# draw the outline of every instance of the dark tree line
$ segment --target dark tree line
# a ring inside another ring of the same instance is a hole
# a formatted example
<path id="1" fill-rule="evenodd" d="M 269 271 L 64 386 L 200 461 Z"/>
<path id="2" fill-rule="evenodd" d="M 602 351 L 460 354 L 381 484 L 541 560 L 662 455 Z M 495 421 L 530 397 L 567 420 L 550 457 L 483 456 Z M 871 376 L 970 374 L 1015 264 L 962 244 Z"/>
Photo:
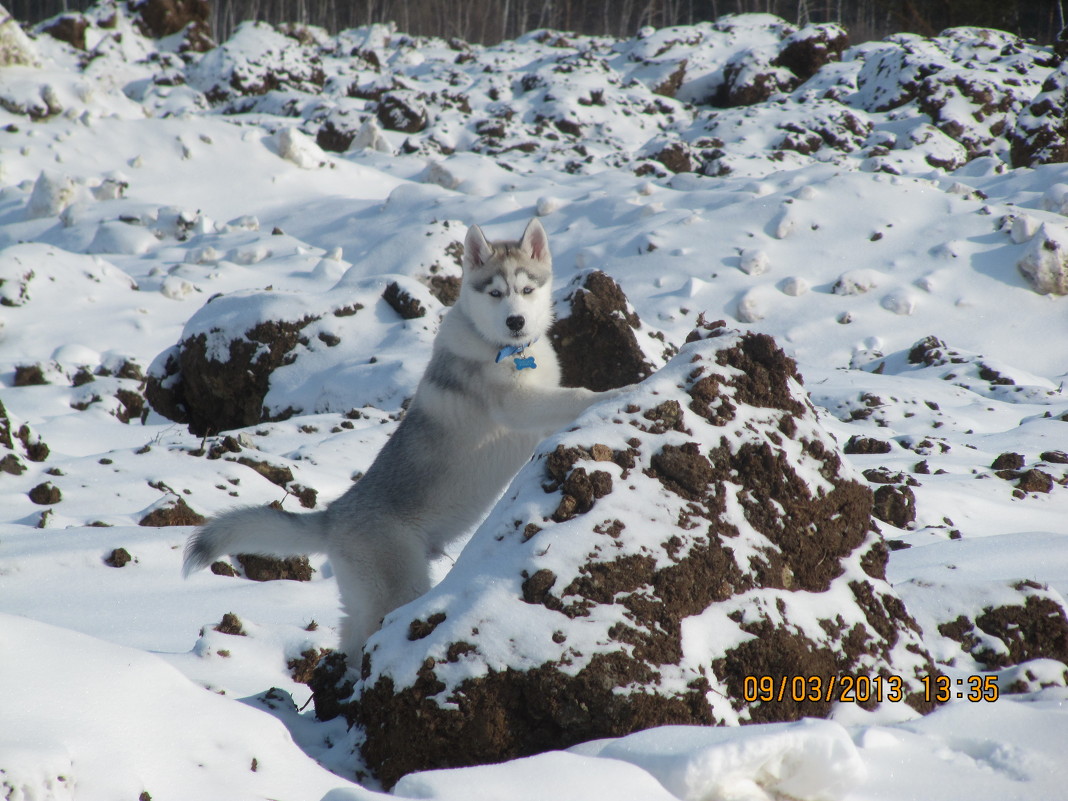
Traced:
<path id="1" fill-rule="evenodd" d="M 374 22 L 393 21 L 401 31 L 491 44 L 539 28 L 628 37 L 644 26 L 664 27 L 714 19 L 727 13 L 770 12 L 794 23 L 839 22 L 848 29 L 854 42 L 877 39 L 898 31 L 932 35 L 948 27 L 967 25 L 1000 28 L 1043 43 L 1051 43 L 1065 26 L 1066 0 L 210 0 L 211 24 L 216 41 L 224 41 L 241 21 L 256 19 L 273 23 L 292 22 L 321 26 L 333 32 Z M 17 20 L 33 23 L 63 12 L 84 10 L 93 0 L 0 0 Z M 188 0 L 168 0 L 180 4 Z"/>

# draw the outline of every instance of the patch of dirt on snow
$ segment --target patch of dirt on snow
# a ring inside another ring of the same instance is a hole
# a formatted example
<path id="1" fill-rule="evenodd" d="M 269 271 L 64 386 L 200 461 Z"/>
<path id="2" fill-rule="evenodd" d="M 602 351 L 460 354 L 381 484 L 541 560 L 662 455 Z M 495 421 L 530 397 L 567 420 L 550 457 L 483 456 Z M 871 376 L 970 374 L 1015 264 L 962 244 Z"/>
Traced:
<path id="1" fill-rule="evenodd" d="M 940 633 L 960 643 L 965 651 L 988 670 L 998 670 L 1035 659 L 1046 658 L 1068 663 L 1068 619 L 1065 608 L 1047 593 L 1028 594 L 1023 603 L 986 608 L 972 620 L 962 615 L 956 619 L 939 625 Z M 1001 642 L 1001 648 L 994 648 L 980 637 L 980 633 Z M 1043 591 L 1041 587 L 1026 582 L 1019 589 Z"/>

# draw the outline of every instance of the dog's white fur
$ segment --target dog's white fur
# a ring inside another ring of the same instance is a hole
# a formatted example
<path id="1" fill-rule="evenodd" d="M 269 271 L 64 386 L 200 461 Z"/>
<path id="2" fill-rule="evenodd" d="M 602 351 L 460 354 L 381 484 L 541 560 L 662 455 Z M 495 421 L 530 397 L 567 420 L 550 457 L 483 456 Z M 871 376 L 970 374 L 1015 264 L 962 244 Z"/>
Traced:
<path id="1" fill-rule="evenodd" d="M 547 234 L 535 218 L 518 242 L 488 242 L 477 225 L 470 228 L 465 239 L 464 276 L 458 301 L 443 318 L 429 364 L 405 417 L 364 476 L 323 512 L 296 514 L 265 507 L 238 509 L 214 519 L 191 536 L 185 552 L 185 574 L 206 567 L 223 554 L 256 553 L 282 556 L 298 553 L 326 553 L 337 577 L 343 611 L 341 648 L 354 658 L 387 613 L 429 589 L 428 561 L 480 521 L 543 437 L 573 420 L 594 402 L 617 394 L 559 387 L 560 367 L 546 333 L 552 322 L 551 263 Z M 537 367 L 519 370 L 516 357 L 497 358 L 505 346 L 524 347 L 519 359 L 533 357 Z"/>

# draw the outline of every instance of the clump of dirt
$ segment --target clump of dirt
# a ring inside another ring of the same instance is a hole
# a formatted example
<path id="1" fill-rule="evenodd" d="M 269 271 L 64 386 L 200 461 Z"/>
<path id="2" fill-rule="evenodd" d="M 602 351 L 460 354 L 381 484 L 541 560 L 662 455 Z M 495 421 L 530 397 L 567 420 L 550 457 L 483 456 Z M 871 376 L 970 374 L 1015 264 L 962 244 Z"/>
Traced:
<path id="1" fill-rule="evenodd" d="M 855 455 L 874 455 L 890 453 L 892 449 L 891 443 L 874 438 L 855 435 L 848 440 L 843 449 L 846 454 Z"/>
<path id="2" fill-rule="evenodd" d="M 293 680 L 297 682 L 310 685 L 314 678 L 315 671 L 322 658 L 331 652 L 325 649 L 318 650 L 314 649 L 309 649 L 302 652 L 300 658 L 291 659 L 287 661 L 287 667 Z"/>
<path id="3" fill-rule="evenodd" d="M 723 71 L 723 81 L 710 101 L 712 105 L 722 107 L 733 107 L 752 106 L 765 102 L 775 94 L 791 92 L 802 82 L 791 71 L 775 64 L 759 51 L 744 51 L 728 62 Z"/>
<path id="4" fill-rule="evenodd" d="M 307 556 L 297 556 L 282 558 L 251 554 L 236 554 L 234 557 L 240 564 L 246 578 L 256 581 L 289 580 L 296 581 L 311 581 L 315 571 L 311 566 Z"/>
<path id="5" fill-rule="evenodd" d="M 459 296 L 462 280 L 459 276 L 442 275 L 438 274 L 429 277 L 428 282 L 431 293 L 441 302 L 443 306 L 451 306 L 455 304 Z"/>
<path id="6" fill-rule="evenodd" d="M 822 67 L 833 61 L 840 61 L 842 53 L 849 47 L 849 38 L 845 29 L 834 23 L 809 25 L 786 38 L 778 54 L 773 61 L 774 65 L 787 68 L 802 81 L 808 80 Z"/>
<path id="7" fill-rule="evenodd" d="M 429 120 L 428 112 L 425 106 L 415 97 L 415 93 L 405 90 L 385 92 L 379 100 L 376 112 L 379 121 L 385 129 L 407 133 L 418 133 L 427 127 Z"/>
<path id="8" fill-rule="evenodd" d="M 111 567 L 121 568 L 133 561 L 133 558 L 125 548 L 120 547 L 114 549 L 103 561 Z"/>
<path id="9" fill-rule="evenodd" d="M 391 282 L 384 291 L 382 297 L 403 319 L 408 320 L 424 317 L 427 311 L 424 305 L 416 298 L 401 288 L 397 282 Z"/>
<path id="10" fill-rule="evenodd" d="M 60 490 L 50 482 L 44 482 L 34 487 L 29 491 L 28 496 L 33 503 L 40 505 L 51 505 L 59 503 L 63 497 Z"/>
<path id="11" fill-rule="evenodd" d="M 1017 484 L 1017 488 L 1023 492 L 1050 493 L 1052 490 L 1055 482 L 1053 476 L 1044 471 L 1033 468 L 1022 473 Z"/>
<path id="12" fill-rule="evenodd" d="M 387 787 L 412 770 L 494 762 L 659 725 L 778 721 L 828 713 L 837 697 L 761 699 L 749 692 L 746 676 L 767 678 L 901 675 L 906 703 L 927 711 L 919 678 L 936 670 L 920 639 L 919 628 L 884 577 L 888 551 L 872 521 L 872 492 L 846 468 L 832 437 L 821 429 L 801 387 L 795 364 L 766 336 L 729 334 L 719 329 L 699 332 L 657 383 L 657 391 L 637 390 L 635 401 L 612 421 L 628 450 L 611 449 L 603 442 L 571 431 L 570 443 L 542 452 L 514 484 L 524 501 L 499 515 L 501 529 L 479 531 L 503 549 L 486 557 L 487 585 L 496 587 L 493 613 L 451 612 L 449 590 L 427 597 L 421 610 L 388 622 L 365 658 L 354 698 L 343 711 L 366 735 L 362 756 Z M 514 621 L 526 620 L 532 606 L 557 617 L 546 624 L 543 644 L 555 657 L 529 655 Z M 712 643 L 686 633 L 712 625 L 737 628 L 732 644 Z M 511 547 L 523 549 L 519 574 L 496 575 L 499 566 Z M 394 659 L 421 666 L 414 676 L 399 680 L 391 667 Z M 521 489 L 527 484 L 540 488 L 546 501 L 539 507 Z M 498 588 L 515 587 L 514 609 Z M 501 640 L 517 653 L 501 663 Z M 909 666 L 900 663 L 901 652 L 915 656 Z M 637 519 L 632 498 L 644 499 Z"/>
<path id="13" fill-rule="evenodd" d="M 877 488 L 874 493 L 874 503 L 872 513 L 878 519 L 898 528 L 907 528 L 916 520 L 916 499 L 913 490 L 907 485 L 886 484 Z"/>
<path id="14" fill-rule="evenodd" d="M 214 630 L 224 634 L 236 636 L 247 636 L 242 623 L 236 614 L 232 613 L 225 613 L 221 621 L 214 626 Z"/>
<path id="15" fill-rule="evenodd" d="M 133 10 L 139 14 L 138 24 L 145 35 L 154 38 L 161 38 L 185 31 L 185 41 L 182 49 L 197 52 L 205 52 L 216 46 L 211 36 L 210 18 L 211 12 L 209 0 L 141 0 L 131 4 Z"/>
<path id="16" fill-rule="evenodd" d="M 173 503 L 154 509 L 139 521 L 139 526 L 152 527 L 185 526 L 197 526 L 202 525 L 206 522 L 206 518 L 190 508 L 183 498 L 177 497 Z"/>
<path id="17" fill-rule="evenodd" d="M 687 145 L 681 142 L 675 142 L 665 146 L 651 157 L 657 160 L 673 173 L 695 172 L 699 165 Z"/>
<path id="18" fill-rule="evenodd" d="M 41 29 L 53 38 L 67 43 L 79 50 L 87 50 L 86 33 L 90 23 L 83 16 L 76 14 L 69 14 L 56 18 Z"/>
<path id="19" fill-rule="evenodd" d="M 1068 162 L 1068 62 L 1062 62 L 1058 68 L 1050 73 L 1044 82 L 1039 93 L 1019 117 L 1013 130 L 1011 142 L 1011 161 L 1013 167 L 1031 167 L 1043 164 Z"/>
<path id="20" fill-rule="evenodd" d="M 12 452 L 0 460 L 0 470 L 18 475 L 24 472 L 25 468 L 22 464 L 18 453 L 20 449 L 24 457 L 33 462 L 42 462 L 46 460 L 50 452 L 48 445 L 41 440 L 26 424 L 18 425 L 12 420 L 2 402 L 0 402 L 0 447 Z"/>
<path id="21" fill-rule="evenodd" d="M 655 367 L 639 344 L 638 336 L 642 334 L 640 320 L 618 284 L 604 272 L 592 271 L 579 277 L 564 299 L 568 307 L 551 328 L 549 336 L 560 361 L 562 386 L 583 387 L 598 391 L 621 387 L 641 381 L 652 373 Z"/>
<path id="22" fill-rule="evenodd" d="M 19 387 L 39 385 L 46 385 L 48 382 L 44 374 L 44 370 L 40 364 L 34 364 L 30 365 L 19 365 L 15 367 L 14 376 L 14 386 Z"/>
<path id="23" fill-rule="evenodd" d="M 1010 452 L 1006 452 L 998 456 L 991 464 L 991 468 L 995 470 L 1019 470 L 1025 465 L 1025 458 L 1022 454 Z"/>
<path id="24" fill-rule="evenodd" d="M 354 679 L 349 675 L 346 657 L 342 651 L 326 652 L 312 670 L 311 679 L 307 682 L 312 691 L 316 717 L 322 721 L 331 720 L 349 711 L 348 701 L 352 695 L 355 684 Z"/>
<path id="25" fill-rule="evenodd" d="M 268 462 L 254 459 L 247 457 L 239 457 L 236 461 L 240 464 L 252 469 L 277 486 L 284 488 L 293 480 L 293 473 L 288 467 L 273 465 Z"/>
<path id="26" fill-rule="evenodd" d="M 960 643 L 968 653 L 988 670 L 998 670 L 1034 659 L 1046 658 L 1068 663 L 1068 617 L 1063 607 L 1052 598 L 1030 593 L 1022 603 L 986 608 L 973 620 L 963 616 L 939 626 L 939 633 Z M 1003 649 L 996 649 L 984 643 L 975 630 L 1001 641 Z"/>

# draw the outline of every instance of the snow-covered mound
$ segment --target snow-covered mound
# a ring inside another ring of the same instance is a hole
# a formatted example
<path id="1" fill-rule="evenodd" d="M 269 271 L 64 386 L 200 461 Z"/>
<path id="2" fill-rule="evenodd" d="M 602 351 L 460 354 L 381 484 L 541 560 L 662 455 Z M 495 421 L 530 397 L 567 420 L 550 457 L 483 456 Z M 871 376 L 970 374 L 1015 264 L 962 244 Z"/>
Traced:
<path id="1" fill-rule="evenodd" d="M 180 550 L 194 522 L 240 503 L 319 508 L 359 478 L 396 426 L 425 364 L 439 314 L 458 288 L 462 231 L 478 222 L 492 239 L 537 214 L 552 238 L 559 323 L 553 334 L 575 382 L 611 386 L 646 378 L 639 411 L 586 417 L 582 428 L 557 435 L 488 523 L 497 530 L 462 558 L 458 548 L 434 565 L 439 579 L 459 560 L 472 592 L 500 572 L 513 602 L 543 567 L 557 580 L 530 596 L 573 611 L 582 599 L 619 624 L 617 605 L 563 593 L 596 558 L 538 544 L 615 506 L 630 510 L 617 540 L 637 543 L 640 513 L 677 512 L 646 532 L 659 570 L 673 535 L 687 548 L 712 521 L 681 514 L 692 504 L 655 477 L 593 455 L 617 429 L 631 429 L 610 451 L 637 450 L 650 471 L 661 439 L 680 449 L 712 425 L 688 407 L 691 365 L 659 371 L 705 319 L 775 340 L 803 374 L 817 432 L 849 481 L 872 490 L 872 513 L 888 547 L 885 582 L 862 571 L 858 578 L 899 601 L 924 632 L 917 645 L 932 657 L 939 710 L 905 723 L 841 702 L 824 722 L 660 729 L 485 767 L 409 774 L 396 791 L 437 798 L 789 796 L 795 798 L 1056 797 L 1068 783 L 1064 759 L 1068 570 L 1068 316 L 1065 312 L 1068 192 L 1064 121 L 1065 49 L 974 27 L 860 43 L 834 24 L 801 27 L 762 13 L 614 38 L 541 30 L 489 47 L 372 26 L 332 33 L 299 25 L 246 24 L 218 47 L 206 37 L 203 2 L 103 0 L 23 32 L 4 19 L 0 87 L 0 610 L 0 638 L 20 657 L 0 661 L 15 733 L 0 744 L 0 797 L 191 797 L 214 785 L 233 797 L 381 798 L 357 750 L 366 734 L 306 708 L 314 665 L 337 641 L 336 582 L 328 562 L 312 558 L 296 581 L 251 582 L 248 566 L 179 579 Z M 829 594 L 775 586 L 799 631 L 834 652 L 821 601 L 848 596 L 835 580 Z M 405 639 L 420 608 L 399 611 L 371 659 L 376 672 L 444 636 L 455 612 L 422 640 Z M 733 673 L 710 656 L 701 675 L 718 688 L 716 720 L 761 718 Z M 166 726 L 132 721 L 106 674 L 135 686 L 137 670 L 150 678 L 136 688 L 172 701 L 144 706 L 181 735 L 162 748 Z M 671 396 L 693 437 L 666 425 L 660 437 L 630 426 Z M 553 623 L 522 638 L 561 652 L 552 632 L 584 622 L 537 602 L 520 607 Z M 641 622 L 646 598 L 637 587 L 621 593 L 639 613 L 621 625 L 663 643 L 668 634 Z M 452 681 L 482 656 L 458 651 L 431 671 Z M 585 449 L 551 482 L 543 471 L 557 445 Z M 749 607 L 721 624 L 739 640 L 753 618 L 780 612 Z M 760 488 L 731 517 L 746 542 L 758 540 L 741 521 L 768 497 Z M 920 657 L 868 655 L 898 675 Z M 685 624 L 687 648 L 719 629 Z M 224 696 L 201 706 L 183 679 Z M 280 719 L 300 748 L 269 742 L 276 731 Z M 782 560 L 770 544 L 762 558 L 774 577 Z M 603 638 L 626 658 L 642 646 Z M 113 765 L 107 776 L 86 767 L 82 757 Z M 760 637 L 718 646 L 760 650 Z M 843 559 L 852 577 L 864 545 Z M 94 699 L 56 688 L 91 686 Z M 798 447 L 786 464 L 805 473 Z M 543 530 L 521 542 L 528 521 Z"/>
<path id="2" fill-rule="evenodd" d="M 716 332 L 683 348 L 669 364 L 625 397 L 625 411 L 590 413 L 576 430 L 546 441 L 472 540 L 451 572 L 432 592 L 389 617 L 381 631 L 369 640 L 351 714 L 367 735 L 361 753 L 387 787 L 411 770 L 497 761 L 665 724 L 730 724 L 824 717 L 837 701 L 873 708 L 892 701 L 926 712 L 934 703 L 921 682 L 935 674 L 919 628 L 885 579 L 886 547 L 871 522 L 871 493 L 841 459 L 833 439 L 819 427 L 791 362 L 767 336 Z M 781 683 L 791 684 L 789 693 L 776 694 Z M 829 686 L 832 675 L 849 684 Z"/>

